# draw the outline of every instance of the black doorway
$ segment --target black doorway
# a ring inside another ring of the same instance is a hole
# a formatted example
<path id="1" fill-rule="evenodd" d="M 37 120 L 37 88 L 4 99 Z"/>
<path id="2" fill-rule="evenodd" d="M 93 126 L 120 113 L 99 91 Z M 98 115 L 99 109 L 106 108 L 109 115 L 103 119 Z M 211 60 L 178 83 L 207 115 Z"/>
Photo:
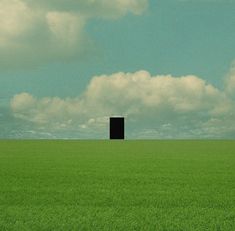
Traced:
<path id="1" fill-rule="evenodd" d="M 111 117 L 110 120 L 110 139 L 123 139 L 125 138 L 124 133 L 124 126 L 125 128 L 124 121 L 124 117 Z"/>

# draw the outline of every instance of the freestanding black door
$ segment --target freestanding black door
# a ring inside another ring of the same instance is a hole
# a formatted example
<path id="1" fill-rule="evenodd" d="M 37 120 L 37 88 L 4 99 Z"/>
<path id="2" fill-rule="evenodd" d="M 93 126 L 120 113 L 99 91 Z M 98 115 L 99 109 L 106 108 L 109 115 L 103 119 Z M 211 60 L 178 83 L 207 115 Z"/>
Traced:
<path id="1" fill-rule="evenodd" d="M 111 117 L 110 120 L 110 139 L 124 139 L 124 117 Z"/>

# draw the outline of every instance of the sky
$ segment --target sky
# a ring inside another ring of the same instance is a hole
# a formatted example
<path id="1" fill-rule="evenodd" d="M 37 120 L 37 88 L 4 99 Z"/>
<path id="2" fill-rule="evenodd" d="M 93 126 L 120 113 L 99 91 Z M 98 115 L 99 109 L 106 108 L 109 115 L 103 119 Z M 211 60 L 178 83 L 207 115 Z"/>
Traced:
<path id="1" fill-rule="evenodd" d="M 0 0 L 0 139 L 108 139 L 109 116 L 125 116 L 126 139 L 235 139 L 235 4 L 235 0 L 48 0 Z"/>

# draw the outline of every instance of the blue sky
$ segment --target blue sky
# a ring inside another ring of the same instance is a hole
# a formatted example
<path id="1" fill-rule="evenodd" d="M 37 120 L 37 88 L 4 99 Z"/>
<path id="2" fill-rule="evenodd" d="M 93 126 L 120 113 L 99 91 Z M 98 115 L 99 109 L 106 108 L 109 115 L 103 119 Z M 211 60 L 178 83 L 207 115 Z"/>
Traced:
<path id="1" fill-rule="evenodd" d="M 72 0 L 69 4 L 64 1 L 38 1 L 36 5 L 32 0 L 2 0 L 0 15 L 3 21 L 0 31 L 0 107 L 0 138 L 107 138 L 108 117 L 114 115 L 122 115 L 127 117 L 127 138 L 234 138 L 235 134 L 234 117 L 234 98 L 233 94 L 235 87 L 234 61 L 235 57 L 235 2 L 227 0 L 151 0 L 115 1 L 99 0 L 94 1 Z"/>

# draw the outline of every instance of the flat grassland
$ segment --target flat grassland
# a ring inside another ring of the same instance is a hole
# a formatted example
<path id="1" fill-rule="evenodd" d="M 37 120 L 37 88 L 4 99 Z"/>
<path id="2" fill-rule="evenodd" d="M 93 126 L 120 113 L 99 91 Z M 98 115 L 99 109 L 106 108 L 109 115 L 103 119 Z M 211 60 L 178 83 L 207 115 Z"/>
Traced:
<path id="1" fill-rule="evenodd" d="M 31 141 L 0 141 L 0 230 L 27 230 L 31 231 L 56 230 L 68 231 L 73 230 L 117 230 L 130 231 L 134 230 L 159 231 L 209 231 L 235 231 L 235 141 L 143 141 Z"/>

